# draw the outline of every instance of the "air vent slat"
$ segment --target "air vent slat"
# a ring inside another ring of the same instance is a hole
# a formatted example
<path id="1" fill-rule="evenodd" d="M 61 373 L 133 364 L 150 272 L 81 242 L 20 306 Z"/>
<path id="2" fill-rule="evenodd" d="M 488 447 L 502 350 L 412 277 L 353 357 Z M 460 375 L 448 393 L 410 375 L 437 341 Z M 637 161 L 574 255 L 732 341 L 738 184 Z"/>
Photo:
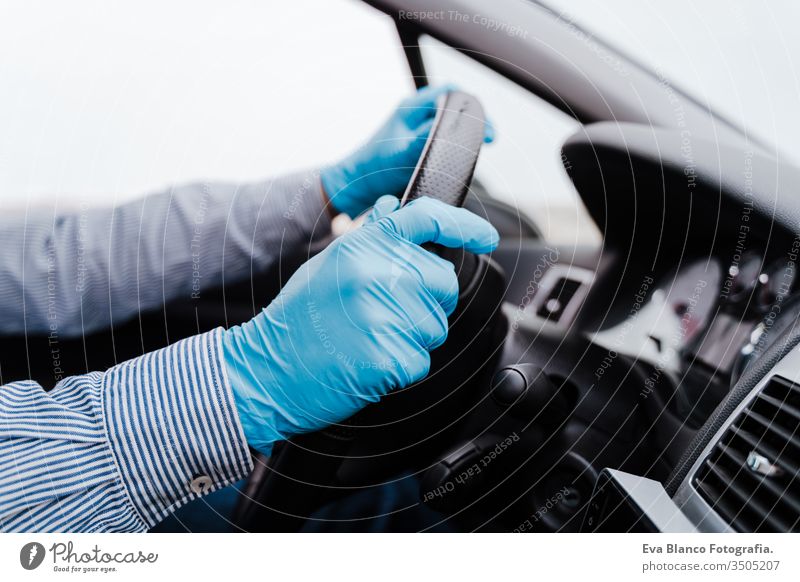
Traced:
<path id="1" fill-rule="evenodd" d="M 785 456 L 787 447 L 792 447 L 796 449 L 800 446 L 800 443 L 794 442 L 798 437 L 793 434 L 786 431 L 773 419 L 764 417 L 763 415 L 746 408 L 743 412 L 744 418 L 754 420 L 763 427 L 763 434 L 767 437 L 772 436 L 775 441 L 778 436 L 784 445 L 779 449 L 781 454 Z"/>
<path id="2" fill-rule="evenodd" d="M 729 490 L 727 480 L 720 477 L 719 473 L 711 470 L 708 470 L 701 481 L 705 486 L 706 491 L 713 491 L 716 499 L 714 509 L 729 522 L 736 520 L 740 527 L 749 529 L 753 529 L 761 522 L 761 516 L 756 513 L 754 509 L 743 506 L 739 497 Z"/>
<path id="3" fill-rule="evenodd" d="M 723 493 L 731 493 L 737 498 L 739 510 L 734 519 L 738 517 L 738 513 L 749 512 L 753 521 L 763 521 L 759 526 L 759 531 L 780 532 L 787 531 L 792 523 L 787 523 L 776 514 L 772 512 L 772 507 L 761 502 L 758 497 L 754 496 L 752 490 L 741 487 L 739 480 L 718 465 L 709 465 L 709 469 L 715 474 L 723 485 Z"/>
<path id="4" fill-rule="evenodd" d="M 787 495 L 788 487 L 774 480 L 757 475 L 746 467 L 746 459 L 733 448 L 726 445 L 719 445 L 719 449 L 724 456 L 728 458 L 733 466 L 737 467 L 736 478 L 740 474 L 752 484 L 751 494 L 761 488 L 766 491 L 771 495 L 771 500 L 769 504 L 773 510 L 777 504 L 782 504 L 785 506 L 785 513 L 791 524 L 800 517 L 800 502 L 792 495 Z"/>
<path id="5" fill-rule="evenodd" d="M 712 507 L 724 518 L 730 523 L 733 522 L 733 518 L 737 516 L 738 509 L 732 506 L 730 502 L 725 497 L 721 496 L 720 491 L 703 480 L 697 480 L 694 485 L 704 498 L 716 500 Z M 739 520 L 745 523 L 747 528 L 751 529 L 754 524 L 750 524 L 744 519 Z"/>
<path id="6" fill-rule="evenodd" d="M 757 398 L 764 402 L 766 402 L 776 410 L 781 410 L 790 415 L 798 422 L 800 422 L 800 410 L 797 410 L 787 402 L 766 394 L 764 393 L 760 393 Z"/>
<path id="7" fill-rule="evenodd" d="M 791 460 L 782 455 L 779 451 L 764 441 L 757 438 L 747 431 L 733 425 L 730 429 L 732 433 L 746 441 L 751 448 L 769 458 L 774 459 L 776 464 L 780 466 L 790 477 L 794 475 L 795 477 L 800 476 L 800 466 L 791 462 Z"/>
<path id="8" fill-rule="evenodd" d="M 800 526 L 800 438 L 800 387 L 781 378 L 774 377 L 754 396 L 723 433 L 694 476 L 693 483 L 699 495 L 734 529 L 740 531 L 797 531 Z"/>

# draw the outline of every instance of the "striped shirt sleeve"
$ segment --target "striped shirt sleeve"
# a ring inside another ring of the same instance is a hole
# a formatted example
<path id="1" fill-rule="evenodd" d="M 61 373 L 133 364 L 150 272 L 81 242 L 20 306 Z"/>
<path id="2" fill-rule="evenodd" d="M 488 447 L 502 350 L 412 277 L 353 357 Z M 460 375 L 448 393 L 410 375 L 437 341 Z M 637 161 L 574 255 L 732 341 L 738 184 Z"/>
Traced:
<path id="1" fill-rule="evenodd" d="M 141 312 L 158 308 L 167 302 L 198 299 L 206 290 L 245 279 L 276 264 L 283 254 L 322 240 L 330 234 L 330 217 L 325 209 L 318 171 L 306 171 L 260 182 L 240 184 L 212 182 L 181 185 L 115 206 L 84 208 L 43 207 L 23 212 L 0 212 L 0 334 L 49 333 L 57 328 L 59 336 L 74 337 L 129 320 Z"/>
<path id="2" fill-rule="evenodd" d="M 236 411 L 221 353 L 221 328 L 182 341 L 111 368 L 105 373 L 97 372 L 65 379 L 48 393 L 34 382 L 16 382 L 0 387 L 0 529 L 4 531 L 71 532 L 114 532 L 147 530 L 183 504 L 203 494 L 222 488 L 248 475 L 253 465 Z"/>

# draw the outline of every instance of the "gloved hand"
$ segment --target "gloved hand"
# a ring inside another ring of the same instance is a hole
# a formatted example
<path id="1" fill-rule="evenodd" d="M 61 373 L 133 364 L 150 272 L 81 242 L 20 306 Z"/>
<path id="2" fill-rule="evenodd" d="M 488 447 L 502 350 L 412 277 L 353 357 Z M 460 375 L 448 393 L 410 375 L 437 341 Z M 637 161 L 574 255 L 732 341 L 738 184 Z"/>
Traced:
<path id="1" fill-rule="evenodd" d="M 225 331 L 223 338 L 224 358 L 246 439 L 251 446 L 268 455 L 273 442 L 342 421 L 390 391 L 410 385 L 428 374 L 430 363 L 429 351 L 444 343 L 448 330 L 447 316 L 455 309 L 458 295 L 457 278 L 452 264 L 422 248 L 421 243 L 433 242 L 478 253 L 492 251 L 498 243 L 498 233 L 488 222 L 464 209 L 453 207 L 429 198 L 421 198 L 396 211 L 398 199 L 387 195 L 376 204 L 372 221 L 333 242 L 330 246 L 299 268 L 272 303 L 251 321 Z"/>
<path id="2" fill-rule="evenodd" d="M 456 89 L 454 85 L 421 88 L 415 95 L 402 101 L 391 117 L 367 143 L 339 163 L 325 168 L 320 173 L 321 183 L 334 208 L 354 218 L 375 203 L 379 196 L 390 194 L 400 195 L 408 183 L 424 146 L 435 117 L 437 100 L 440 95 Z M 492 142 L 494 135 L 492 126 L 487 122 L 484 142 Z"/>

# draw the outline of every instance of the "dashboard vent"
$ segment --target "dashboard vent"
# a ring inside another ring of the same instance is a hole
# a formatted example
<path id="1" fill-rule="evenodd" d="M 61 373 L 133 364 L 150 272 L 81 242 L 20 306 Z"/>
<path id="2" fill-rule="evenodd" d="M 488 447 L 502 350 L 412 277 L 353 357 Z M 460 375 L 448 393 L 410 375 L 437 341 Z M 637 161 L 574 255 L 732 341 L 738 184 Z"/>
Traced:
<path id="1" fill-rule="evenodd" d="M 695 488 L 710 506 L 738 532 L 800 532 L 800 386 L 775 376 L 740 413 L 724 433 L 696 474 L 694 481 Z"/>

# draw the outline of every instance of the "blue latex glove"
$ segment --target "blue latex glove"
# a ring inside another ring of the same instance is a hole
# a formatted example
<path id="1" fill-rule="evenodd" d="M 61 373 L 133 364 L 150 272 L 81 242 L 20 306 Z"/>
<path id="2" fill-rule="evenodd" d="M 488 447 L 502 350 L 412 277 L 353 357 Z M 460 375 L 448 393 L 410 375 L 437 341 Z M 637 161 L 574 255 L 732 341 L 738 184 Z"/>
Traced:
<path id="1" fill-rule="evenodd" d="M 367 143 L 339 163 L 325 168 L 320 173 L 322 185 L 334 208 L 354 218 L 373 205 L 379 196 L 389 194 L 400 195 L 405 190 L 421 153 L 435 117 L 437 100 L 440 95 L 456 89 L 454 85 L 421 88 L 415 95 L 402 101 L 390 118 Z M 488 122 L 484 139 L 487 143 L 493 141 L 494 131 Z"/>
<path id="2" fill-rule="evenodd" d="M 370 222 L 333 242 L 330 246 L 299 268 L 272 303 L 251 321 L 225 331 L 223 338 L 224 358 L 246 439 L 252 447 L 269 455 L 273 442 L 342 421 L 389 392 L 409 385 L 427 376 L 430 364 L 429 351 L 444 343 L 448 331 L 447 317 L 455 308 L 459 293 L 453 265 L 419 246 L 431 242 L 479 253 L 491 251 L 498 244 L 498 233 L 488 222 L 464 209 L 453 207 L 429 198 L 418 199 L 396 211 L 398 199 L 387 195 L 377 203 Z"/>

